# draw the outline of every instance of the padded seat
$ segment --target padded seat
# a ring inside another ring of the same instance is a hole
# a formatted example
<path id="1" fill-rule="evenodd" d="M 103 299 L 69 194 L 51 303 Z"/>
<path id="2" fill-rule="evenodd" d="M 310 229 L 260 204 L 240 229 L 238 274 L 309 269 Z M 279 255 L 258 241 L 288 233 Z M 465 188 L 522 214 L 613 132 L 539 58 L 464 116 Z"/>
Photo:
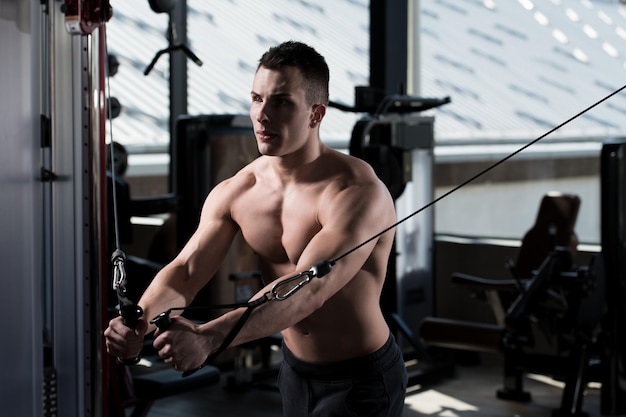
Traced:
<path id="1" fill-rule="evenodd" d="M 426 317 L 423 321 L 420 328 L 420 334 L 423 340 L 429 341 L 429 344 L 447 348 L 480 352 L 493 353 L 503 353 L 502 341 L 505 330 L 505 327 L 495 324 L 467 322 L 451 319 L 432 317 Z"/>

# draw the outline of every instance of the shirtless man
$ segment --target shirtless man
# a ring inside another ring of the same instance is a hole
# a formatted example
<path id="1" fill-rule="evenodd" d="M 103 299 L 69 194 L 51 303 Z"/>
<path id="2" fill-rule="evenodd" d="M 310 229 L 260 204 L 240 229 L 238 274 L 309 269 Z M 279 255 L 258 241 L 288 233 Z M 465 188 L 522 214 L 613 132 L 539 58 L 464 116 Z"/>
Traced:
<path id="1" fill-rule="evenodd" d="M 218 269 L 238 230 L 258 257 L 263 278 L 267 285 L 254 299 L 270 291 L 273 282 L 310 269 L 317 261 L 333 259 L 352 249 L 395 222 L 394 205 L 388 191 L 367 163 L 325 146 L 319 138 L 319 128 L 328 106 L 329 70 L 324 58 L 306 44 L 290 41 L 272 48 L 262 56 L 253 80 L 250 112 L 260 156 L 231 178 L 222 182 L 211 191 L 204 204 L 198 228 L 177 257 L 158 273 L 139 301 L 147 320 L 173 306 L 188 305 Z M 281 332 L 283 337 L 283 362 L 279 379 L 285 416 L 401 416 L 407 379 L 404 361 L 380 309 L 379 302 L 394 233 L 385 233 L 338 261 L 327 275 L 315 279 L 284 301 L 272 300 L 255 309 L 230 346 L 234 346 Z M 179 316 L 172 317 L 172 325 L 165 331 L 157 330 L 154 345 L 165 362 L 182 371 L 197 368 L 217 349 L 243 313 L 239 308 L 205 324 L 195 324 Z M 154 328 L 142 320 L 135 331 L 124 326 L 120 318 L 114 318 L 105 332 L 107 351 L 121 359 L 139 355 L 145 334 Z"/>

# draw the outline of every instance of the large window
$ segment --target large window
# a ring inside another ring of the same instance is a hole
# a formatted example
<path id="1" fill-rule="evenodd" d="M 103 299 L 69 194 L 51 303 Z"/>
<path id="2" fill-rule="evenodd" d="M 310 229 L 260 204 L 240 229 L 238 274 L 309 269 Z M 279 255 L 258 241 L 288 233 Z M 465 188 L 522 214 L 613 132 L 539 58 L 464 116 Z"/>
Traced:
<path id="1" fill-rule="evenodd" d="M 473 1 L 432 0 L 420 2 L 421 88 L 424 96 L 450 96 L 452 102 L 436 111 L 436 191 L 441 195 L 576 115 L 622 86 L 625 73 L 626 8 L 618 2 L 545 0 Z M 599 194 L 598 161 L 601 142 L 606 138 L 624 135 L 624 117 L 626 113 L 626 95 L 620 93 L 551 133 L 534 145 L 439 203 L 436 209 L 436 232 L 442 233 L 519 239 L 533 223 L 542 195 L 552 190 L 578 194 L 582 201 L 576 229 L 582 241 L 599 243 Z"/>
<path id="2" fill-rule="evenodd" d="M 540 137 L 621 87 L 625 72 L 626 8 L 617 2 L 600 1 L 526 0 L 495 1 L 457 0 L 422 0 L 411 32 L 419 35 L 410 44 L 419 58 L 419 74 L 410 74 L 423 97 L 451 97 L 451 103 L 423 114 L 435 117 L 435 197 L 444 194 L 522 146 Z M 369 84 L 369 1 L 362 0 L 245 2 L 188 0 L 188 46 L 203 62 L 202 67 L 188 61 L 188 113 L 193 114 L 248 114 L 249 89 L 258 58 L 270 46 L 287 39 L 303 40 L 317 48 L 328 60 L 331 70 L 331 100 L 353 105 L 355 87 Z M 537 143 L 438 203 L 435 208 L 436 233 L 519 239 L 531 225 L 542 195 L 551 191 L 576 193 L 583 199 L 576 229 L 582 242 L 599 243 L 598 160 L 602 140 L 626 134 L 623 122 L 626 115 L 626 94 L 617 94 L 546 136 Z M 147 1 L 113 0 L 114 16 L 108 26 L 109 49 L 120 61 L 119 73 L 111 79 L 111 93 L 121 101 L 122 113 L 114 122 L 115 139 L 127 146 L 132 155 L 129 176 L 151 178 L 167 175 L 169 135 L 169 58 L 164 54 L 146 77 L 144 71 L 157 52 L 167 47 L 168 15 L 153 13 Z M 322 139 L 332 146 L 345 148 L 359 115 L 331 109 L 322 127 Z"/>
<path id="3" fill-rule="evenodd" d="M 292 39 L 309 43 L 325 56 L 331 69 L 331 100 L 350 105 L 354 103 L 354 87 L 369 84 L 369 6 L 367 1 L 351 0 L 330 0 L 318 2 L 279 0 L 271 2 L 243 2 L 188 0 L 187 46 L 203 62 L 200 67 L 190 60 L 188 66 L 188 113 L 193 115 L 208 114 L 247 114 L 251 84 L 258 60 L 263 52 L 273 45 Z M 119 99 L 123 108 L 121 115 L 114 121 L 115 137 L 135 154 L 158 153 L 166 151 L 169 140 L 169 58 L 166 53 L 160 57 L 147 76 L 143 74 L 157 52 L 167 47 L 168 18 L 165 13 L 153 13 L 147 1 L 131 1 L 113 0 L 114 15 L 108 26 L 109 51 L 116 55 L 120 63 L 119 72 L 111 80 L 112 95 Z M 358 115 L 330 109 L 322 128 L 322 138 L 332 144 L 347 142 Z M 170 33 L 176 34 L 175 26 Z"/>

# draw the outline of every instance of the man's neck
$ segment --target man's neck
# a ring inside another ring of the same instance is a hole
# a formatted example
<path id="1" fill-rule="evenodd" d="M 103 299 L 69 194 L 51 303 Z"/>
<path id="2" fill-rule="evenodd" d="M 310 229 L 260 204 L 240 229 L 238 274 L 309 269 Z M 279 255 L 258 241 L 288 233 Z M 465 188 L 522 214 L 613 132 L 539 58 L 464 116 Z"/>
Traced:
<path id="1" fill-rule="evenodd" d="M 283 184 L 301 180 L 306 177 L 312 168 L 312 166 L 324 152 L 325 147 L 319 140 L 313 141 L 305 147 L 300 149 L 296 152 L 288 155 L 271 157 L 270 163 Z"/>

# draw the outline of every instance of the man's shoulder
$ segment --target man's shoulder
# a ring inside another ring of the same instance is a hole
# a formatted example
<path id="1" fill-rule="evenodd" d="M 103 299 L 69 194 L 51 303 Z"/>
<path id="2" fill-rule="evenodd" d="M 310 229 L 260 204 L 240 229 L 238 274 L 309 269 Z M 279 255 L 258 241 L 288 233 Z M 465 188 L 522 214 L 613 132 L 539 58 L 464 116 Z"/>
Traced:
<path id="1" fill-rule="evenodd" d="M 338 191 L 349 187 L 359 189 L 359 192 L 370 193 L 384 185 L 370 164 L 362 159 L 346 154 L 337 151 L 335 154 L 330 155 L 327 161 L 329 184 L 335 185 L 331 188 Z"/>
<path id="2" fill-rule="evenodd" d="M 335 169 L 340 173 L 347 175 L 352 175 L 356 178 L 363 179 L 370 179 L 377 178 L 370 164 L 362 159 L 334 149 L 329 148 L 324 164 Z M 328 170 L 329 173 L 334 171 Z"/>
<path id="3" fill-rule="evenodd" d="M 322 195 L 324 202 L 335 201 L 340 204 L 360 204 L 356 201 L 370 201 L 379 200 L 384 201 L 388 200 L 388 190 L 384 184 L 377 175 L 371 165 L 362 159 L 339 152 L 340 153 L 330 154 L 325 164 L 327 169 L 324 175 L 326 176 L 324 191 Z"/>
<path id="4" fill-rule="evenodd" d="M 250 170 L 246 169 L 238 172 L 231 177 L 221 182 L 220 184 L 223 188 L 235 191 L 240 192 L 252 187 L 256 181 L 254 172 Z"/>

